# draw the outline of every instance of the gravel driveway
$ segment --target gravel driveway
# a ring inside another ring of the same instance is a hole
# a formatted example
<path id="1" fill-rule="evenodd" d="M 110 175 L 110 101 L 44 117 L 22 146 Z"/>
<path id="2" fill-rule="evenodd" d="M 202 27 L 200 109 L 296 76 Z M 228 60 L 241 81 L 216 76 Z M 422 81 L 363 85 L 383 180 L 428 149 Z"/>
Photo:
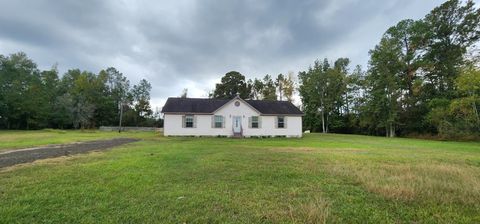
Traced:
<path id="1" fill-rule="evenodd" d="M 6 167 L 18 164 L 32 162 L 40 159 L 51 158 L 76 154 L 85 153 L 90 151 L 99 150 L 103 150 L 124 144 L 139 141 L 138 139 L 124 138 L 116 138 L 118 139 L 101 140 L 59 145 L 53 145 L 33 148 L 23 149 L 14 150 L 0 153 L 0 168 Z"/>

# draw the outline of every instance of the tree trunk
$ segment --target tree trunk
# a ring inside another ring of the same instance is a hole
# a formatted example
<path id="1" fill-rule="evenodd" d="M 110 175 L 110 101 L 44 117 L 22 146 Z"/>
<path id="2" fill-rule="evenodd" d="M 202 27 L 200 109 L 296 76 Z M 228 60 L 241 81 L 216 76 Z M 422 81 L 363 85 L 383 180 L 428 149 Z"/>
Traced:
<path id="1" fill-rule="evenodd" d="M 326 133 L 325 120 L 324 106 L 323 102 L 323 98 L 320 99 L 321 104 L 321 108 L 322 124 L 322 133 Z"/>
<path id="2" fill-rule="evenodd" d="M 122 125 L 123 109 L 123 106 L 121 102 L 120 105 L 120 112 L 119 123 L 119 127 L 118 131 L 120 134 Z"/>
<path id="3" fill-rule="evenodd" d="M 389 130 L 387 132 L 387 136 L 392 138 L 396 136 L 395 130 L 395 126 L 394 126 L 393 122 L 390 122 L 389 126 Z"/>
<path id="4" fill-rule="evenodd" d="M 325 124 L 324 113 L 323 108 L 321 113 L 322 121 L 322 133 L 325 133 Z"/>
<path id="5" fill-rule="evenodd" d="M 480 123 L 480 119 L 479 115 L 475 101 L 474 100 L 472 104 L 474 112 L 476 117 L 477 123 Z"/>
<path id="6" fill-rule="evenodd" d="M 329 118 L 328 113 L 326 113 L 326 117 L 325 128 L 326 129 L 325 133 L 328 133 L 329 131 L 328 127 L 329 127 L 328 123 L 329 125 Z"/>
<path id="7" fill-rule="evenodd" d="M 393 123 L 391 123 L 390 126 L 390 137 L 395 137 L 395 129 Z"/>

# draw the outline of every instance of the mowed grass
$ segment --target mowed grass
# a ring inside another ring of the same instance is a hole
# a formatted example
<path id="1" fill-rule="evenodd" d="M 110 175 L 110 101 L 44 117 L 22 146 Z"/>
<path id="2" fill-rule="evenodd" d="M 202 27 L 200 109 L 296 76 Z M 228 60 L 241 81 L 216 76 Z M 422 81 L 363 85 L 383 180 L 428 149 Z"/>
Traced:
<path id="1" fill-rule="evenodd" d="M 118 132 L 97 131 L 91 130 L 82 130 L 72 131 L 45 129 L 47 130 L 29 131 L 10 131 L 0 130 L 0 152 L 12 149 L 21 148 L 34 147 L 53 144 L 61 144 L 86 141 L 126 137 L 139 138 L 148 138 L 156 135 L 152 132 L 129 132 L 127 133 L 123 132 L 119 134 Z"/>
<path id="2" fill-rule="evenodd" d="M 480 144 L 472 142 L 445 142 L 409 139 L 327 134 L 310 134 L 301 139 L 280 139 L 168 138 L 157 136 L 106 151 L 47 160 L 0 170 L 0 223 L 480 223 Z"/>

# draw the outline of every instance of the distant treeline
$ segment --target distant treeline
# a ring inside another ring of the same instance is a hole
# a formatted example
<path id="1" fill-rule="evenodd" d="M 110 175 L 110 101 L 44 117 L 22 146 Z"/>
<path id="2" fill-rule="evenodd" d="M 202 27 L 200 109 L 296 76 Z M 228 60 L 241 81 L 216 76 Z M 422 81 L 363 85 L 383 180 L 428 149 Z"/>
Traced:
<path id="1" fill-rule="evenodd" d="M 101 71 L 97 74 L 77 69 L 69 70 L 60 78 L 55 66 L 50 70 L 40 71 L 36 64 L 23 53 L 17 53 L 8 56 L 0 55 L 0 129 L 29 129 L 52 128 L 93 128 L 102 125 L 109 126 L 118 125 L 121 106 L 123 114 L 123 125 L 130 126 L 160 126 L 161 122 L 158 110 L 154 114 L 149 105 L 151 86 L 146 80 L 142 80 L 136 85 L 130 86 L 129 80 L 113 67 Z"/>
<path id="2" fill-rule="evenodd" d="M 300 86 L 299 90 L 304 110 L 306 114 L 304 121 L 305 127 L 314 131 L 370 134 L 391 136 L 402 135 L 438 135 L 451 138 L 478 138 L 480 131 L 479 107 L 480 103 L 480 71 L 478 67 L 479 52 L 476 46 L 480 36 L 480 12 L 471 0 L 465 3 L 457 0 L 450 0 L 433 10 L 421 20 L 403 20 L 386 31 L 378 45 L 370 51 L 369 68 L 365 71 L 358 67 L 350 73 L 347 69 L 350 60 L 343 58 L 336 60 L 332 67 L 326 58 L 323 62 L 317 61 L 306 71 L 299 73 Z"/>

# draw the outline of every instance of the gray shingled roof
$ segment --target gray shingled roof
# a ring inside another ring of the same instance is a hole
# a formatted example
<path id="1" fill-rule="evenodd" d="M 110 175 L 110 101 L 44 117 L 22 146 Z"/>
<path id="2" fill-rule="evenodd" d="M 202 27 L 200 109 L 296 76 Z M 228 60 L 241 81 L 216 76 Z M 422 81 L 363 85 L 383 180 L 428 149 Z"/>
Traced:
<path id="1" fill-rule="evenodd" d="M 163 108 L 161 113 L 212 113 L 219 108 L 231 100 L 225 99 L 216 99 L 194 98 L 168 98 L 168 99 Z M 291 115 L 303 115 L 303 113 L 295 106 L 291 103 L 287 101 L 280 101 L 258 100 L 244 100 L 249 104 L 261 113 L 263 114 L 276 115 L 274 114 Z"/>

